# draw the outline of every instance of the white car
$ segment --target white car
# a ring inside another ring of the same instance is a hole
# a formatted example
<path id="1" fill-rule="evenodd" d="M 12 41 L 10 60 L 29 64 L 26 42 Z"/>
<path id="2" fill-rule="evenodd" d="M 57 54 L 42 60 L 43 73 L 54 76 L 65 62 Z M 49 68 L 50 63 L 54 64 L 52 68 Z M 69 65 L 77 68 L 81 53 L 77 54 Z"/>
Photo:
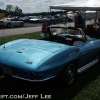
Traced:
<path id="1" fill-rule="evenodd" d="M 5 19 L 1 19 L 0 22 L 0 26 L 9 27 L 15 26 L 13 27 L 18 26 L 23 27 L 24 26 L 24 22 L 22 21 L 18 21 L 13 18 L 3 18 Z"/>
<path id="2" fill-rule="evenodd" d="M 30 19 L 29 22 L 43 22 L 42 18 L 34 17 Z"/>
<path id="3" fill-rule="evenodd" d="M 68 16 L 67 17 L 71 20 L 75 22 L 75 14 L 70 13 L 66 15 Z"/>

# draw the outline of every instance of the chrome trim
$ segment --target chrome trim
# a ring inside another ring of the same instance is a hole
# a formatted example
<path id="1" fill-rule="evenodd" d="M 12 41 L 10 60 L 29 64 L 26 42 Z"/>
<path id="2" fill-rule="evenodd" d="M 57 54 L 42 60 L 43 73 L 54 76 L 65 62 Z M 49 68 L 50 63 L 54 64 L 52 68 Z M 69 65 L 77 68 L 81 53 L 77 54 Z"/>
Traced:
<path id="1" fill-rule="evenodd" d="M 87 53 L 87 51 L 83 50 L 81 51 L 82 55 L 83 55 Z"/>
<path id="2" fill-rule="evenodd" d="M 41 82 L 54 78 L 55 76 L 50 77 L 45 79 L 39 80 L 32 80 L 23 78 L 16 76 L 12 76 L 12 77 L 20 79 L 27 81 L 34 82 Z"/>
<path id="3" fill-rule="evenodd" d="M 97 59 L 84 66 L 77 70 L 77 73 L 80 74 L 86 70 L 94 65 L 99 62 L 99 59 Z"/>
<path id="4" fill-rule="evenodd" d="M 76 52 L 77 51 L 73 51 L 73 52 L 69 54 L 69 56 L 73 56 Z"/>

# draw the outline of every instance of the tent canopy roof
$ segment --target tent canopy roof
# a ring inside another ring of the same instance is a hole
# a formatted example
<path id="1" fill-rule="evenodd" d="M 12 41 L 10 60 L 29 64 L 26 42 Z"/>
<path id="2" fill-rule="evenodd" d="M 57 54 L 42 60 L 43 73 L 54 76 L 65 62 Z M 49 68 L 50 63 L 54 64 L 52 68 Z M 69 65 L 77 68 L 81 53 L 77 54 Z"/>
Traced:
<path id="1" fill-rule="evenodd" d="M 74 10 L 72 11 L 77 10 L 84 10 L 82 11 L 89 10 L 95 10 L 93 11 L 97 10 L 95 11 L 100 11 L 100 1 L 98 0 L 84 0 L 82 1 L 78 0 L 74 0 L 76 1 L 65 3 L 66 4 L 61 4 L 50 6 L 50 9 L 55 9 L 68 10 Z"/>

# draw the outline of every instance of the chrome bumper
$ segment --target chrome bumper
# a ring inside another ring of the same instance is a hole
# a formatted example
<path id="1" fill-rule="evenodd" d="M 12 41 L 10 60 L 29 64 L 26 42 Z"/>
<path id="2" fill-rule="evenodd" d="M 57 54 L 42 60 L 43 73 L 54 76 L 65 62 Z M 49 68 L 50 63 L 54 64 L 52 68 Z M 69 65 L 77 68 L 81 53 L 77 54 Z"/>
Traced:
<path id="1" fill-rule="evenodd" d="M 53 76 L 40 80 L 32 80 L 23 78 L 16 76 L 11 76 L 15 78 L 16 78 L 27 81 L 34 82 L 41 82 L 49 80 L 55 78 L 55 76 Z"/>

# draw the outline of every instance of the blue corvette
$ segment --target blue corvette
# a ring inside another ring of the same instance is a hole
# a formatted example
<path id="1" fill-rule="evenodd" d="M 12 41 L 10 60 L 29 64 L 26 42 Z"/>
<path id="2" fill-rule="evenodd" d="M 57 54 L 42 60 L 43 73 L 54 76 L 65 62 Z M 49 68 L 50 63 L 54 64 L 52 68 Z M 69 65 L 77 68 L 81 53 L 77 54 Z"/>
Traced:
<path id="1" fill-rule="evenodd" d="M 82 29 L 78 28 L 68 27 L 69 28 L 57 26 L 50 26 L 52 27 L 48 27 L 48 33 L 45 33 L 45 34 L 44 38 L 38 39 L 20 39 L 9 42 L 4 44 L 0 46 L 0 74 L 12 76 L 11 77 L 17 78 L 28 81 L 35 82 L 40 82 L 56 78 L 59 78 L 68 85 L 71 85 L 75 79 L 76 75 L 83 72 L 94 65 L 95 64 L 99 62 L 100 54 L 100 40 L 98 39 L 92 38 L 86 35 L 85 34 Z"/>

